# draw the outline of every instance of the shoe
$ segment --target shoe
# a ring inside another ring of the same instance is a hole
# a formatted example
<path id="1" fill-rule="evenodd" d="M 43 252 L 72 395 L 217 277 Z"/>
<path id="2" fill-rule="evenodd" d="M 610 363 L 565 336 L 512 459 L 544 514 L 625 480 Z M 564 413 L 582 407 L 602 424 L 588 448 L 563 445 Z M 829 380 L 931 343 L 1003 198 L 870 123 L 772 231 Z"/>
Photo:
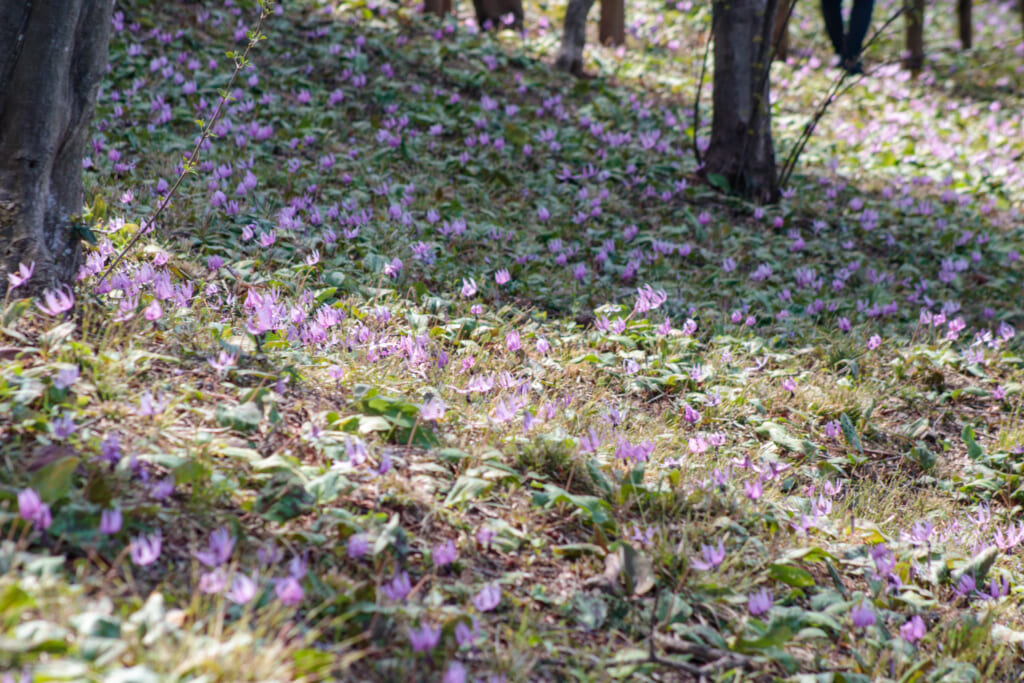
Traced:
<path id="1" fill-rule="evenodd" d="M 843 67 L 846 71 L 848 75 L 863 75 L 864 73 L 862 63 L 860 59 L 846 59 L 843 63 Z"/>

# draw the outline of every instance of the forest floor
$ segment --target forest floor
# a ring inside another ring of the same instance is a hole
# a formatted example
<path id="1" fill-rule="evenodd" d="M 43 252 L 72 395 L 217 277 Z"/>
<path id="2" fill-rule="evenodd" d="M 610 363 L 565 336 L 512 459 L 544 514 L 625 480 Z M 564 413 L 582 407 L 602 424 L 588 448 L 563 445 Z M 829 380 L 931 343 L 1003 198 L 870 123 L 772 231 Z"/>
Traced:
<path id="1" fill-rule="evenodd" d="M 0 321 L 0 663 L 4 681 L 470 681 L 636 680 L 943 681 L 1016 680 L 1024 671 L 1022 342 L 1024 155 L 1024 44 L 1014 2 L 980 4 L 974 51 L 956 50 L 951 10 L 927 15 L 928 60 L 916 79 L 900 68 L 902 18 L 866 51 L 867 77 L 845 80 L 773 206 L 758 207 L 702 183 L 694 154 L 710 137 L 710 82 L 693 114 L 709 19 L 706 3 L 630 2 L 625 49 L 588 47 L 585 80 L 552 71 L 563 4 L 527 6 L 527 32 L 478 33 L 467 11 L 442 20 L 393 2 L 288 3 L 264 17 L 261 41 L 247 37 L 261 16 L 253 2 L 155 3 L 120 1 L 86 164 L 88 246 L 72 317 L 9 294 Z M 840 73 L 831 67 L 817 6 L 797 7 L 790 58 L 772 70 L 774 133 L 780 167 Z M 896 10 L 892 1 L 877 3 L 876 28 Z"/>

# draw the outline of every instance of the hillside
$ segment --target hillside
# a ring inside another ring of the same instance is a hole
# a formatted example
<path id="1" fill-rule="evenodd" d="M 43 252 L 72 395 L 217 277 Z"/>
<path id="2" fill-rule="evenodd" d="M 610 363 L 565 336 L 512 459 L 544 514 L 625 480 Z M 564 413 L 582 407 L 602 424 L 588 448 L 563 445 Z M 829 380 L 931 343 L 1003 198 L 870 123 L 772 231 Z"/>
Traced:
<path id="1" fill-rule="evenodd" d="M 903 22 L 897 19 L 866 52 L 867 77 L 846 81 L 797 162 L 778 206 L 750 205 L 702 183 L 694 154 L 710 137 L 710 81 L 693 112 L 710 15 L 703 3 L 630 3 L 626 49 L 587 47 L 589 77 L 578 81 L 552 70 L 563 4 L 527 5 L 527 33 L 476 33 L 468 3 L 444 21 L 397 2 L 287 3 L 263 14 L 253 2 L 152 3 L 120 1 L 86 171 L 88 257 L 71 314 L 9 295 L 0 328 L 1 668 L 15 680 L 171 681 L 467 680 L 1012 681 L 1024 673 L 1020 502 L 1024 502 L 1021 325 L 1024 176 L 1024 44 L 1014 2 L 979 4 L 974 51 L 955 50 L 952 9 L 928 15 L 929 61 L 916 79 L 899 68 Z M 774 133 L 781 164 L 834 81 L 816 4 L 796 8 L 790 57 L 773 68 Z M 875 6 L 876 28 L 897 9 L 892 1 Z"/>

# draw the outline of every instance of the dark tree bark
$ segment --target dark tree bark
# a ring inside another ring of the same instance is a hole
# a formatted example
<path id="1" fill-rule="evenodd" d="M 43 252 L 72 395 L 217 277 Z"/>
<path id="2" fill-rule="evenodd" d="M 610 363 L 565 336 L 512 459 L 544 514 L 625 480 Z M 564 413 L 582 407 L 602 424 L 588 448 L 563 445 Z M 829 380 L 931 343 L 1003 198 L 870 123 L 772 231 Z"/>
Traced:
<path id="1" fill-rule="evenodd" d="M 776 167 L 771 128 L 769 81 L 771 43 L 778 0 L 715 0 L 713 9 L 714 57 L 712 137 L 705 158 L 705 173 L 723 176 L 733 191 L 758 201 L 773 202 L 778 200 Z"/>
<path id="2" fill-rule="evenodd" d="M 74 282 L 81 261 L 80 236 L 71 219 L 82 210 L 82 160 L 99 84 L 105 70 L 113 0 L 0 0 L 0 291 L 6 290 L 8 273 L 17 272 L 20 263 L 35 263 L 35 272 L 25 291 L 32 293 Z"/>
<path id="3" fill-rule="evenodd" d="M 916 75 L 923 67 L 924 61 L 924 39 L 923 32 L 925 5 L 925 0 L 906 0 L 904 7 L 904 12 L 906 19 L 906 36 L 907 50 L 903 65 Z"/>
<path id="4" fill-rule="evenodd" d="M 522 0 L 472 0 L 480 30 L 499 29 L 503 27 L 503 19 L 510 13 L 513 17 L 512 28 L 518 31 L 522 30 L 524 26 L 524 14 Z M 448 3 L 450 12 L 451 0 L 442 0 Z M 432 0 L 427 0 L 428 4 Z M 434 0 L 436 2 L 441 0 Z"/>
<path id="5" fill-rule="evenodd" d="M 563 38 L 559 53 L 556 59 L 556 67 L 577 76 L 583 76 L 583 53 L 585 42 L 587 16 L 595 0 L 569 0 L 567 5 L 563 29 Z"/>

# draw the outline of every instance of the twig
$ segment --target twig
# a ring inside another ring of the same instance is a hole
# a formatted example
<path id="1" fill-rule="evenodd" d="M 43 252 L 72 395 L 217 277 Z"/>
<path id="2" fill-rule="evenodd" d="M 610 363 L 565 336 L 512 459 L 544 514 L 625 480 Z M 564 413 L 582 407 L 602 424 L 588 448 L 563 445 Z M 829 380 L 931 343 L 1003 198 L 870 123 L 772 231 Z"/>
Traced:
<path id="1" fill-rule="evenodd" d="M 834 82 L 825 98 L 815 111 L 810 120 L 805 126 L 797 141 L 784 162 L 779 180 L 779 186 L 784 187 L 788 184 L 798 160 L 817 125 L 824 116 L 832 102 L 851 88 L 860 80 L 858 79 L 844 86 L 850 73 L 843 70 L 838 79 Z M 871 37 L 863 46 L 864 51 L 905 11 L 902 5 Z"/>
<path id="2" fill-rule="evenodd" d="M 702 94 L 702 88 L 706 73 L 707 64 L 711 43 L 714 36 L 716 24 L 716 17 L 713 10 L 711 27 L 708 34 L 705 46 L 697 87 L 693 111 L 693 129 L 692 146 L 698 168 L 703 164 L 703 160 L 698 143 L 698 134 L 700 122 L 700 109 L 699 107 Z"/>
<path id="3" fill-rule="evenodd" d="M 201 152 L 203 143 L 212 136 L 212 130 L 222 115 L 225 106 L 230 97 L 232 87 L 242 69 L 249 65 L 248 55 L 258 42 L 263 39 L 262 28 L 266 18 L 270 15 L 272 0 L 260 0 L 261 11 L 256 27 L 249 35 L 249 43 L 241 56 L 235 55 L 235 69 L 223 91 L 220 100 L 212 118 L 206 124 L 175 182 L 149 218 L 141 221 L 137 232 L 100 276 L 98 283 L 102 284 L 107 277 L 144 235 L 151 231 L 177 191 L 187 174 L 193 170 Z"/>
<path id="4" fill-rule="evenodd" d="M 742 654 L 686 641 L 665 634 L 654 633 L 655 640 L 668 652 L 688 655 L 706 663 L 698 669 L 703 673 L 717 669 L 740 667 L 750 671 L 754 668 L 752 658 Z"/>

